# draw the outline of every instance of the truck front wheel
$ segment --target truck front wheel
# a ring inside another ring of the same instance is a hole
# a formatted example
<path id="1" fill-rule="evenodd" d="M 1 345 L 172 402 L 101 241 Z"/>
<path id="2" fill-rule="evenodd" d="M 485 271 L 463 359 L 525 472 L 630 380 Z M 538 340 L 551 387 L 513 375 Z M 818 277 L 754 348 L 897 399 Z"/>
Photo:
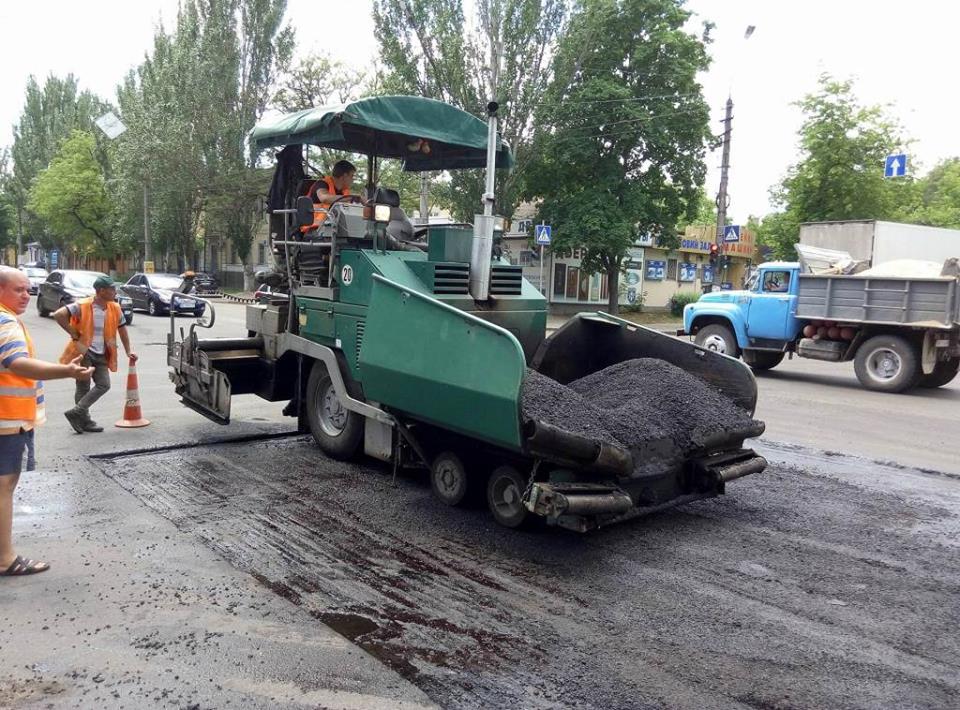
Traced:
<path id="1" fill-rule="evenodd" d="M 921 373 L 917 351 L 914 345 L 902 337 L 889 335 L 878 335 L 866 341 L 858 350 L 854 361 L 856 377 L 865 388 L 877 391 L 895 393 L 901 392 L 915 385 Z"/>
<path id="2" fill-rule="evenodd" d="M 945 361 L 938 361 L 933 372 L 929 374 L 922 374 L 917 384 L 919 387 L 930 388 L 935 388 L 943 386 L 952 381 L 957 375 L 960 370 L 960 357 L 956 357 Z"/>
<path id="3" fill-rule="evenodd" d="M 736 358 L 740 356 L 740 350 L 733 332 L 726 326 L 714 323 L 699 329 L 695 337 L 695 344 L 706 349 Z"/>
<path id="4" fill-rule="evenodd" d="M 771 369 L 777 366 L 784 359 L 784 353 L 780 352 L 745 349 L 742 354 L 744 362 L 755 371 L 762 371 Z"/>
<path id="5" fill-rule="evenodd" d="M 358 454 L 363 442 L 364 424 L 362 416 L 345 408 L 339 398 L 324 364 L 316 361 L 309 376 L 305 397 L 308 424 L 311 432 L 323 452 L 332 458 L 340 460 L 349 460 Z"/>

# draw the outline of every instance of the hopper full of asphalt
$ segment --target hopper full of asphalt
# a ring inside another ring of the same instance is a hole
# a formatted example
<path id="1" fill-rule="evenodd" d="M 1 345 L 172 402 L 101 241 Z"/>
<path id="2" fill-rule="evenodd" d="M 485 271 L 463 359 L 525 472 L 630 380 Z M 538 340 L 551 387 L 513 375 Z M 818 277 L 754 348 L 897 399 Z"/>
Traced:
<path id="1" fill-rule="evenodd" d="M 755 431 L 759 425 L 749 414 L 707 382 L 663 360 L 652 358 L 638 358 L 619 363 L 564 385 L 532 370 L 527 370 L 522 389 L 521 406 L 524 420 L 543 422 L 580 436 L 633 451 L 638 472 L 647 465 L 657 466 L 651 459 L 652 452 L 665 459 L 684 457 L 705 448 L 724 434 Z"/>

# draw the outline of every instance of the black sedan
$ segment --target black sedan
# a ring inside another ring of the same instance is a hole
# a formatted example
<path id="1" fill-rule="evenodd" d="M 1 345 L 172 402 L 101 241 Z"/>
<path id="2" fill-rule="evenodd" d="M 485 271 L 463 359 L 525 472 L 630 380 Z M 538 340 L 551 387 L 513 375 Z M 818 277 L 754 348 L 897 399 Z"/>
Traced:
<path id="1" fill-rule="evenodd" d="M 53 311 L 76 300 L 95 295 L 93 284 L 96 279 L 106 275 L 100 272 L 76 270 L 55 270 L 49 274 L 46 280 L 39 285 L 37 297 L 37 307 L 40 317 L 46 317 Z M 118 291 L 116 298 L 124 314 L 125 319 L 128 325 L 133 323 L 132 300 L 127 296 Z"/>
<path id="2" fill-rule="evenodd" d="M 122 288 L 124 293 L 133 300 L 133 308 L 145 310 L 151 315 L 167 315 L 171 312 L 201 316 L 205 309 L 205 302 L 188 295 L 183 295 L 184 287 L 184 279 L 176 274 L 162 273 L 136 273 Z"/>

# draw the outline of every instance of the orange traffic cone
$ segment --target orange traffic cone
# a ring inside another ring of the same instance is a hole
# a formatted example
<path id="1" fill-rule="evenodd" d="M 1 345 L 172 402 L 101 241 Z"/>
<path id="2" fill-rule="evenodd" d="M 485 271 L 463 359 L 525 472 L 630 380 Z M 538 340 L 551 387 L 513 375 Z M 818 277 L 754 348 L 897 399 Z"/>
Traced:
<path id="1" fill-rule="evenodd" d="M 142 417 L 138 388 L 138 380 L 134 361 L 130 359 L 128 373 L 126 399 L 122 419 L 116 422 L 115 426 L 125 428 L 130 428 L 143 427 L 149 425 L 150 421 Z"/>

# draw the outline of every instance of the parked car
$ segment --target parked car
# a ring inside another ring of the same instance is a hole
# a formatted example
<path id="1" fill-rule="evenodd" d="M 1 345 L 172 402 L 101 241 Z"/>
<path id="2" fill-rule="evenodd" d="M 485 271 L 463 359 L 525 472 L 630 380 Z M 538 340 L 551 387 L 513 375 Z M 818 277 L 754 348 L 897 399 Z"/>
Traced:
<path id="1" fill-rule="evenodd" d="M 49 276 L 49 272 L 45 268 L 23 265 L 18 269 L 26 275 L 30 284 L 29 292 L 32 296 L 38 293 L 39 285 Z"/>
<path id="2" fill-rule="evenodd" d="M 200 317 L 205 309 L 205 302 L 189 296 L 176 294 L 183 290 L 184 279 L 177 274 L 163 273 L 137 273 L 122 287 L 126 295 L 133 300 L 133 308 L 144 310 L 155 316 L 169 314 L 172 310 L 176 313 L 183 313 Z"/>
<path id="3" fill-rule="evenodd" d="M 216 277 L 211 274 L 204 272 L 185 272 L 182 277 L 187 278 L 191 273 L 195 291 L 198 295 L 219 293 L 220 289 L 219 283 Z"/>
<path id="4" fill-rule="evenodd" d="M 276 290 L 268 285 L 261 285 L 254 294 L 254 298 L 258 304 L 265 304 L 265 305 L 277 300 L 288 300 L 289 297 L 287 293 Z"/>
<path id="5" fill-rule="evenodd" d="M 93 284 L 97 278 L 106 275 L 100 272 L 76 270 L 55 270 L 38 286 L 37 303 L 38 312 L 41 317 L 46 317 L 53 311 L 76 300 L 95 295 Z M 133 323 L 132 300 L 118 289 L 117 299 L 128 325 Z"/>

